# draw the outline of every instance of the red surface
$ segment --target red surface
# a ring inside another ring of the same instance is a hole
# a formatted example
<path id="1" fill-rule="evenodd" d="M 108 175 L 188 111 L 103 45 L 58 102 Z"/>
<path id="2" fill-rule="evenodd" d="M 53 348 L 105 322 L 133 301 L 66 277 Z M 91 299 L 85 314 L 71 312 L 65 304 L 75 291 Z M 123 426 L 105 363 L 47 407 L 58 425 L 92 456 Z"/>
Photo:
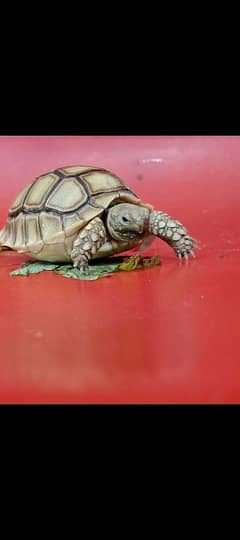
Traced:
<path id="1" fill-rule="evenodd" d="M 189 228 L 190 234 L 199 239 L 203 247 L 189 265 L 180 266 L 171 249 L 158 239 L 145 253 L 162 255 L 162 266 L 144 271 L 118 274 L 95 282 L 82 282 L 66 279 L 48 272 L 36 276 L 13 278 L 8 275 L 25 258 L 17 254 L 7 252 L 0 254 L 0 282 L 1 292 L 0 315 L 1 347 L 0 372 L 0 403 L 240 403 L 240 339 L 239 334 L 240 278 L 239 216 L 240 200 L 240 137 L 0 137 L 0 182 L 1 186 L 0 225 L 4 223 L 9 205 L 25 184 L 44 171 L 65 165 L 78 164 L 98 165 L 111 169 L 124 179 L 142 199 L 178 218 Z"/>

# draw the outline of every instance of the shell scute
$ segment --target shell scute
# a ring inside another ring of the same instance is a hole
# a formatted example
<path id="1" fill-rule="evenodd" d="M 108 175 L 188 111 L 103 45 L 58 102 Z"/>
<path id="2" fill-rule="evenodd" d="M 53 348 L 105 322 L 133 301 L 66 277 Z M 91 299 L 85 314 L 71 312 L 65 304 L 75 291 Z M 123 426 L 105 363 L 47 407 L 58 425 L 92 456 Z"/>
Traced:
<path id="1" fill-rule="evenodd" d="M 88 187 L 91 193 L 94 194 L 100 192 L 117 191 L 124 186 L 123 182 L 117 177 L 110 173 L 106 171 L 97 171 L 93 172 L 90 172 L 83 175 L 82 176 Z"/>
<path id="2" fill-rule="evenodd" d="M 23 204 L 25 198 L 30 188 L 29 184 L 27 187 L 20 192 L 12 204 L 10 210 L 9 209 L 9 214 L 15 213 L 20 210 Z"/>
<path id="3" fill-rule="evenodd" d="M 56 243 L 59 243 L 63 241 L 64 235 L 60 216 L 56 215 L 49 214 L 45 212 L 41 212 L 39 215 L 39 222 L 41 231 L 41 235 L 42 239 L 45 244 L 51 243 L 53 238 Z"/>
<path id="4" fill-rule="evenodd" d="M 51 174 L 44 175 L 40 177 L 33 182 L 30 187 L 27 195 L 24 201 L 23 206 L 24 209 L 29 210 L 33 209 L 40 208 L 43 203 L 44 203 L 46 196 L 51 188 L 59 181 L 59 177 L 53 173 L 49 173 Z"/>
<path id="5" fill-rule="evenodd" d="M 63 178 L 51 194 L 46 203 L 46 208 L 57 210 L 63 212 L 76 210 L 88 200 L 88 196 L 82 185 L 78 181 L 76 178 L 69 178 L 67 180 Z"/>
<path id="6" fill-rule="evenodd" d="M 99 168 L 98 167 L 88 166 L 68 166 L 70 167 L 65 167 L 58 169 L 59 172 L 65 176 L 81 175 L 82 173 L 87 172 L 94 170 L 99 170 Z"/>
<path id="7" fill-rule="evenodd" d="M 30 243 L 34 244 L 39 241 L 40 238 L 41 240 L 41 232 L 40 227 L 39 218 L 38 214 L 30 214 L 25 216 L 25 222 L 26 240 L 26 244 Z"/>
<path id="8" fill-rule="evenodd" d="M 20 213 L 17 217 L 12 220 L 12 223 L 15 229 L 15 239 L 13 243 L 13 245 L 15 249 L 24 249 L 24 248 L 26 244 L 25 225 L 25 216 L 21 214 Z"/>

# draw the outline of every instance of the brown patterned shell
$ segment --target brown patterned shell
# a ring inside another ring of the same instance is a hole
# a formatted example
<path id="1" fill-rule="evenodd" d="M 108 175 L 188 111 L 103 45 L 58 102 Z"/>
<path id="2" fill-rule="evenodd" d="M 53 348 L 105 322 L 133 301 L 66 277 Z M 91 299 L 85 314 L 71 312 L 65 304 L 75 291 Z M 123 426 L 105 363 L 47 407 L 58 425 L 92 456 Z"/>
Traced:
<path id="1" fill-rule="evenodd" d="M 74 239 L 79 230 L 95 217 L 100 215 L 111 205 L 121 202 L 127 202 L 144 206 L 132 191 L 115 174 L 103 169 L 84 166 L 73 166 L 54 170 L 37 178 L 20 193 L 10 208 L 8 218 L 5 226 L 0 233 L 0 246 L 5 246 L 20 252 L 25 252 L 40 259 L 53 260 L 57 257 L 61 260 L 69 260 Z"/>

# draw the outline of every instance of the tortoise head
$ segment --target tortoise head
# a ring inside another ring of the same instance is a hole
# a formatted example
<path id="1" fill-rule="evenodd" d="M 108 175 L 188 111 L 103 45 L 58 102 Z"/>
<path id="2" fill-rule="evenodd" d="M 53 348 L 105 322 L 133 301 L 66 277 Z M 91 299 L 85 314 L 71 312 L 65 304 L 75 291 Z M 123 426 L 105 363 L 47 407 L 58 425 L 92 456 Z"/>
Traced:
<path id="1" fill-rule="evenodd" d="M 148 209 L 137 205 L 126 203 L 122 203 L 114 206 L 109 209 L 107 217 L 107 227 L 110 234 L 114 239 L 123 241 L 136 239 L 145 234 L 148 229 L 149 219 L 149 215 L 150 213 Z"/>

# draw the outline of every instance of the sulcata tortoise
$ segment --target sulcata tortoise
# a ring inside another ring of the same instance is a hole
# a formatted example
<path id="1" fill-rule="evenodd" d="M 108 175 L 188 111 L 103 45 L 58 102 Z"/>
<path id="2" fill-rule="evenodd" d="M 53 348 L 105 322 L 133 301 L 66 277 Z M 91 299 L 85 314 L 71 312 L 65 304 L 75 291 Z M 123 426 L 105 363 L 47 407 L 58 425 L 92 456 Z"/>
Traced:
<path id="1" fill-rule="evenodd" d="M 37 178 L 20 193 L 10 208 L 8 218 L 4 227 L 0 232 L 0 250 L 11 249 L 43 261 L 60 262 L 70 261 L 84 273 L 88 271 L 88 261 L 97 257 L 103 257 L 126 251 L 135 247 L 142 249 L 149 245 L 156 235 L 170 245 L 178 257 L 188 259 L 189 254 L 194 255 L 193 249 L 196 245 L 184 226 L 164 212 L 155 210 L 151 205 L 143 203 L 121 179 L 111 172 L 101 168 L 88 166 L 71 166 L 57 169 L 42 175 Z"/>

